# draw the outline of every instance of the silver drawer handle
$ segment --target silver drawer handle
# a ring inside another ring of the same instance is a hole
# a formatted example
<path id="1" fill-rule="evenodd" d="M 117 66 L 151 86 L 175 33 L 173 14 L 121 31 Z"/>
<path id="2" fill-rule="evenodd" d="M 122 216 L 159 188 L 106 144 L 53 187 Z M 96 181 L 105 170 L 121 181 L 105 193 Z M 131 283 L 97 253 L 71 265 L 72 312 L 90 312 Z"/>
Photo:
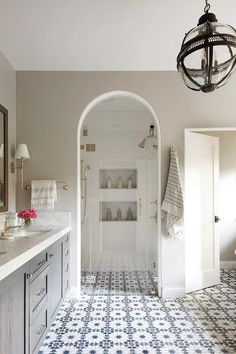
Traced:
<path id="1" fill-rule="evenodd" d="M 45 262 L 45 260 L 40 261 L 37 265 L 38 266 L 40 266 L 44 264 Z"/>
<path id="2" fill-rule="evenodd" d="M 43 332 L 44 328 L 46 328 L 46 326 L 45 325 L 41 325 L 40 329 L 37 331 L 38 336 L 39 335 Z"/>
<path id="3" fill-rule="evenodd" d="M 70 255 L 69 254 L 69 249 L 68 249 L 65 255 L 66 256 Z"/>
<path id="4" fill-rule="evenodd" d="M 49 258 L 54 258 L 52 257 L 54 256 L 52 252 L 50 255 L 49 253 Z"/>
<path id="5" fill-rule="evenodd" d="M 41 288 L 39 292 L 35 295 L 40 296 L 45 292 L 45 288 Z"/>

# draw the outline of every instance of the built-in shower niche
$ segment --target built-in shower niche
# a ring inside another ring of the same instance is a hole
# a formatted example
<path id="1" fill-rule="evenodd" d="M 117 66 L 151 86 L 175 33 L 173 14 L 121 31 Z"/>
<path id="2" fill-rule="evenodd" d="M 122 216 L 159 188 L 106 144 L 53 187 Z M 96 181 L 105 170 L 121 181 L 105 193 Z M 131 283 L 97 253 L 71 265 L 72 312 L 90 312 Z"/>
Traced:
<path id="1" fill-rule="evenodd" d="M 120 222 L 137 221 L 137 202 L 133 201 L 129 202 L 130 201 L 120 202 L 122 201 L 116 202 L 118 201 L 102 202 L 104 201 L 100 202 L 100 221 L 107 222 L 115 221 Z"/>
<path id="2" fill-rule="evenodd" d="M 137 187 L 137 170 L 135 169 L 100 169 L 99 173 L 100 183 L 100 188 L 103 189 L 136 189 Z"/>

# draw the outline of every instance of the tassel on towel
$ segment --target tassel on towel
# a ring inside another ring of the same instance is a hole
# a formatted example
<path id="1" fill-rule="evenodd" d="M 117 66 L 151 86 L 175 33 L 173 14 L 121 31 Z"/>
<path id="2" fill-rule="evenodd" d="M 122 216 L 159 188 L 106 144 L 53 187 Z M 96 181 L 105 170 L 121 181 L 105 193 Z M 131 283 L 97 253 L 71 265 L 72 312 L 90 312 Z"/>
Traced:
<path id="1" fill-rule="evenodd" d="M 170 165 L 168 178 L 165 196 L 164 200 L 162 204 L 162 208 L 166 225 L 167 230 L 169 235 L 174 237 L 180 239 L 183 234 L 183 221 L 184 207 L 183 192 L 180 174 L 177 150 L 175 146 L 172 146 L 170 150 Z"/>
<path id="2" fill-rule="evenodd" d="M 46 180 L 35 180 L 31 182 L 31 207 L 37 210 L 42 210 L 53 211 L 54 209 L 54 205 L 57 200 L 57 190 L 56 181 Z"/>

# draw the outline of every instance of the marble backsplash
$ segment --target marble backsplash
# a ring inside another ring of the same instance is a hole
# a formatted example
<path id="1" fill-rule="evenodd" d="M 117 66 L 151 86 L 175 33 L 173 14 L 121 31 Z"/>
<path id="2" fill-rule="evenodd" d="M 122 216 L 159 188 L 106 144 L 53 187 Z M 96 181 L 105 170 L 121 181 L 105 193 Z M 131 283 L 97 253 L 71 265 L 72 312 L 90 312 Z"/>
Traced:
<path id="1" fill-rule="evenodd" d="M 71 225 L 71 213 L 69 212 L 44 212 L 38 211 L 38 216 L 33 222 L 34 225 L 51 225 L 55 226 L 66 225 Z M 3 213 L 1 214 L 0 215 L 0 230 L 2 230 L 4 226 L 4 223 L 6 215 L 10 215 L 11 221 L 14 217 L 14 213 Z"/>

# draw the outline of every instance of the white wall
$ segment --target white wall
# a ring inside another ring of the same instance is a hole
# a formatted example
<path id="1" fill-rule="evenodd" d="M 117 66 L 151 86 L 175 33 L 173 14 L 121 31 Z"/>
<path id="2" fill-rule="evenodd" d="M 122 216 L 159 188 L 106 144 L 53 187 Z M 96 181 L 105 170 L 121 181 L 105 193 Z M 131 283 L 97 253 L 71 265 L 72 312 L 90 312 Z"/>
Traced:
<path id="1" fill-rule="evenodd" d="M 31 149 L 31 157 L 26 166 L 26 178 L 54 178 L 67 181 L 69 185 L 69 192 L 60 192 L 56 210 L 72 211 L 72 284 L 75 284 L 77 258 L 76 251 L 77 237 L 76 210 L 77 146 L 77 129 L 80 116 L 87 105 L 96 97 L 105 92 L 116 90 L 125 90 L 136 93 L 148 101 L 155 110 L 160 122 L 162 137 L 162 196 L 164 196 L 169 160 L 169 147 L 174 143 L 177 147 L 179 154 L 181 172 L 183 177 L 184 137 L 184 128 L 236 126 L 235 100 L 236 76 L 235 74 L 226 86 L 208 95 L 190 91 L 183 84 L 177 72 L 17 72 L 17 142 L 25 141 Z M 176 242 L 163 235 L 163 286 L 183 287 L 185 278 L 184 251 L 184 241 Z M 17 196 L 17 207 L 28 205 L 30 196 L 25 192 L 18 189 Z"/>
<path id="2" fill-rule="evenodd" d="M 9 165 L 13 159 L 15 152 L 16 128 L 16 75 L 15 71 L 11 65 L 3 55 L 0 51 L 0 104 L 5 107 L 8 111 L 8 132 L 9 154 Z M 9 211 L 15 211 L 15 174 L 10 174 L 10 168 L 8 172 L 9 180 Z M 2 216 L 1 218 L 0 222 L 1 224 Z"/>
<path id="3" fill-rule="evenodd" d="M 219 216 L 221 220 L 219 225 L 220 227 L 220 257 L 221 261 L 236 261 L 234 250 L 236 249 L 236 159 L 235 155 L 236 149 L 236 131 L 227 131 L 225 132 L 206 132 L 205 134 L 219 137 L 219 157 L 220 179 L 219 204 Z"/>

